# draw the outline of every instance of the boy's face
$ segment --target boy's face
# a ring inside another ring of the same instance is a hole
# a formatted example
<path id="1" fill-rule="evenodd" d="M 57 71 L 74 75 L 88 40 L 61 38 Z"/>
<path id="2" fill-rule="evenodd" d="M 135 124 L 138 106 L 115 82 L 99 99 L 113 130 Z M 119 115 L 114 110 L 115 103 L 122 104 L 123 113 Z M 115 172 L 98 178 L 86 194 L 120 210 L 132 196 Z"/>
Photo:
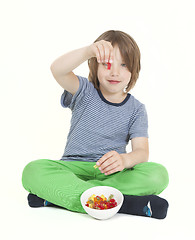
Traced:
<path id="1" fill-rule="evenodd" d="M 124 90 L 126 86 L 127 86 L 129 82 L 131 77 L 131 73 L 128 69 L 124 61 L 123 60 L 119 50 L 118 46 L 115 46 L 113 52 L 113 63 L 111 63 L 111 67 L 109 71 L 109 69 L 107 69 L 107 64 L 105 63 L 99 63 L 98 65 L 97 76 L 100 84 L 100 88 L 101 92 L 106 94 L 108 95 L 112 95 L 112 94 L 120 96 L 124 96 Z"/>

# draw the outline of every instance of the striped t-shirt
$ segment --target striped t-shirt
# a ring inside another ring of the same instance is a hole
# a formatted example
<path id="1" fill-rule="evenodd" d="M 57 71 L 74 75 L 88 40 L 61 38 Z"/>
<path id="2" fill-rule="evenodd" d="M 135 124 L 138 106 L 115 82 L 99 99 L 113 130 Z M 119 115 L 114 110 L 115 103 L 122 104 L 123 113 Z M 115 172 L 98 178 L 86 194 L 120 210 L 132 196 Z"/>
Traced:
<path id="1" fill-rule="evenodd" d="M 119 103 L 113 103 L 106 100 L 100 90 L 96 90 L 93 84 L 86 78 L 79 76 L 77 76 L 79 80 L 79 90 L 73 95 L 65 90 L 61 97 L 61 105 L 66 108 L 70 108 L 72 112 L 71 124 L 63 156 L 62 156 L 61 160 L 77 161 L 85 161 L 94 162 L 98 160 L 106 153 L 113 150 L 117 151 L 119 154 L 126 153 L 126 147 L 130 139 L 137 137 L 148 137 L 148 121 L 145 106 L 129 93 L 123 102 Z"/>

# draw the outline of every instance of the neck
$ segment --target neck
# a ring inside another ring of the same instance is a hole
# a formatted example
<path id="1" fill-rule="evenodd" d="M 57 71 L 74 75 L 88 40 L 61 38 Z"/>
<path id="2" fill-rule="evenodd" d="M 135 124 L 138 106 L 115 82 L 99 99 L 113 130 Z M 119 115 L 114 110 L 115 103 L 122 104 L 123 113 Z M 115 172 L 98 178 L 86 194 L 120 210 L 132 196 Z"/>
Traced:
<path id="1" fill-rule="evenodd" d="M 100 87 L 100 90 L 105 99 L 110 102 L 115 103 L 119 103 L 124 102 L 122 101 L 126 98 L 127 94 L 127 93 L 122 92 L 110 93 L 106 91 Z"/>

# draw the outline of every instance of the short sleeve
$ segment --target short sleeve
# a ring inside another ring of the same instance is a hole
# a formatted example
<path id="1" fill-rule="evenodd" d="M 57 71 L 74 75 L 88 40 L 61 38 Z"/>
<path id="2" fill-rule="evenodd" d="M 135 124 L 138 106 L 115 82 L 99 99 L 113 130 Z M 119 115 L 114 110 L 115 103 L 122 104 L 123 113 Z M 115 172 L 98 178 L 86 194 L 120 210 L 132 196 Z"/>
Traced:
<path id="1" fill-rule="evenodd" d="M 70 108 L 72 110 L 81 102 L 84 97 L 89 90 L 89 84 L 90 84 L 87 78 L 81 77 L 82 76 L 77 76 L 79 80 L 79 87 L 76 93 L 73 95 L 69 92 L 65 90 L 64 91 L 61 97 L 61 103 L 62 107 L 66 108 Z"/>
<path id="2" fill-rule="evenodd" d="M 144 104 L 141 104 L 135 111 L 132 116 L 129 131 L 129 136 L 130 140 L 136 137 L 148 137 L 148 118 L 145 106 Z"/>

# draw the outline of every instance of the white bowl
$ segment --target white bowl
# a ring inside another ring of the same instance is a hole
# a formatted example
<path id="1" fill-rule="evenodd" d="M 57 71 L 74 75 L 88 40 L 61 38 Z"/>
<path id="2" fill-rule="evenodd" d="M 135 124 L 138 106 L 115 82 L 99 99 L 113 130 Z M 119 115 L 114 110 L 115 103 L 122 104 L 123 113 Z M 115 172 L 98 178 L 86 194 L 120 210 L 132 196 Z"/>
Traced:
<path id="1" fill-rule="evenodd" d="M 81 201 L 81 203 L 85 211 L 91 216 L 97 219 L 107 219 L 113 217 L 120 209 L 122 205 L 124 199 L 123 195 L 120 191 L 115 188 L 107 186 L 96 186 L 98 187 L 93 187 L 87 190 L 82 194 L 80 199 Z M 110 194 L 113 194 L 114 197 L 113 197 L 116 201 L 117 202 L 117 206 L 113 208 L 109 209 L 101 210 L 97 209 L 93 209 L 89 207 L 85 206 L 86 202 L 87 202 L 89 197 L 94 194 L 100 196 L 103 194 L 106 198 L 109 198 Z"/>

